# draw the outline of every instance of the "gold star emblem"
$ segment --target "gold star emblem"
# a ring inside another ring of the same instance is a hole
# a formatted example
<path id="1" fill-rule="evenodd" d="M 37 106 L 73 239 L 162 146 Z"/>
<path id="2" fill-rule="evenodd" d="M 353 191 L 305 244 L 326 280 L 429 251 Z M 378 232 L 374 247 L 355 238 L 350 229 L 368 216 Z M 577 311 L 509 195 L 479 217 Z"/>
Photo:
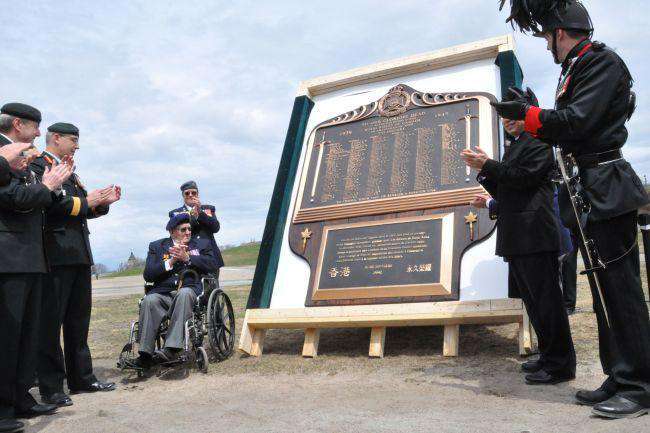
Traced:
<path id="1" fill-rule="evenodd" d="M 477 222 L 478 220 L 478 219 L 477 215 L 470 211 L 470 213 L 464 217 L 466 224 L 473 224 Z"/>

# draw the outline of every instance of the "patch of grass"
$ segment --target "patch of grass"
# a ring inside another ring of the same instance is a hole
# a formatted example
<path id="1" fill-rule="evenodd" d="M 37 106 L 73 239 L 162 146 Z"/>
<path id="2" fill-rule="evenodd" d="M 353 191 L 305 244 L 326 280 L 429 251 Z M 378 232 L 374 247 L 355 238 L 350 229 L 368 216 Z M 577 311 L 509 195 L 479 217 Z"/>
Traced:
<path id="1" fill-rule="evenodd" d="M 226 266 L 251 266 L 256 265 L 260 247 L 260 242 L 251 242 L 235 247 L 222 250 L 222 255 Z"/>
<path id="2" fill-rule="evenodd" d="M 368 358 L 370 329 L 360 328 L 322 329 L 318 356 L 313 359 L 301 358 L 304 330 L 276 329 L 268 330 L 264 343 L 264 355 L 260 357 L 249 357 L 237 351 L 227 361 L 210 363 L 209 375 L 257 374 L 262 375 L 285 374 L 310 374 L 333 375 L 346 371 L 357 371 L 363 373 L 386 371 L 397 374 L 417 372 L 453 377 L 459 377 L 469 371 L 474 377 L 494 376 L 496 371 L 508 370 L 519 371 L 518 342 L 518 324 L 489 326 L 467 325 L 461 326 L 460 343 L 460 354 L 458 358 L 446 358 L 442 356 L 443 326 L 388 328 L 386 340 L 385 356 L 382 360 Z M 140 294 L 120 298 L 95 300 L 90 332 L 90 346 L 94 357 L 116 360 L 122 347 L 127 341 L 130 323 L 137 318 L 138 310 L 137 304 Z M 586 276 L 578 275 L 577 313 L 569 317 L 579 364 L 594 363 L 598 358 L 598 342 L 596 321 L 592 309 L 592 299 Z M 250 286 L 225 289 L 232 302 L 236 319 L 236 346 L 238 345 Z M 645 272 L 642 272 L 644 286 L 648 287 Z"/>
<path id="3" fill-rule="evenodd" d="M 115 272 L 110 273 L 103 275 L 100 276 L 101 279 L 106 278 L 110 278 L 130 276 L 138 276 L 143 274 L 144 267 L 137 267 L 129 269 L 123 271 Z"/>

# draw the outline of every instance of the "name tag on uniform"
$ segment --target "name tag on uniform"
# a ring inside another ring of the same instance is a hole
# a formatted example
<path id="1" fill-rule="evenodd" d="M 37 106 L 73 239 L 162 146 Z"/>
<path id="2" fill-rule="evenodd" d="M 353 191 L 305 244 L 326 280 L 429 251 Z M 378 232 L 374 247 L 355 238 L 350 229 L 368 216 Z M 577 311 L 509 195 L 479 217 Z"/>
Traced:
<path id="1" fill-rule="evenodd" d="M 199 251 L 198 249 L 194 249 L 189 251 L 189 255 L 193 255 L 196 256 L 200 255 Z"/>

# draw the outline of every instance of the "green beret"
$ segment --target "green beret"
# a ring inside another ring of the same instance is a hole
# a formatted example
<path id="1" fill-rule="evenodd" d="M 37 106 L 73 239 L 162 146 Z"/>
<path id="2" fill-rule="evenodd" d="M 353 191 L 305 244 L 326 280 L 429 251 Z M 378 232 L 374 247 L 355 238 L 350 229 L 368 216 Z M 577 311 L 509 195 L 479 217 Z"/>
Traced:
<path id="1" fill-rule="evenodd" d="M 55 133 L 79 136 L 79 129 L 72 124 L 59 122 L 52 125 L 48 127 L 48 131 Z"/>
<path id="2" fill-rule="evenodd" d="M 37 109 L 33 107 L 26 104 L 18 103 L 7 103 L 0 109 L 0 113 L 3 114 L 9 115 L 23 119 L 31 120 L 35 122 L 40 123 L 42 118 L 41 117 L 41 112 Z"/>

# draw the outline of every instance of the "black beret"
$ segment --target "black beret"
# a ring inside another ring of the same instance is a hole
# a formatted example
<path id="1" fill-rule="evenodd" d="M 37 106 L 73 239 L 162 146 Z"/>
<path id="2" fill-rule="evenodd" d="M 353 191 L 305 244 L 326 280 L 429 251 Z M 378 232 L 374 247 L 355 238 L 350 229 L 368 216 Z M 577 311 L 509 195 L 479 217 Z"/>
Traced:
<path id="1" fill-rule="evenodd" d="M 186 182 L 181 185 L 180 190 L 183 191 L 190 189 L 193 189 L 198 190 L 197 183 L 191 180 Z"/>
<path id="2" fill-rule="evenodd" d="M 60 122 L 52 125 L 48 127 L 48 131 L 50 132 L 62 134 L 73 135 L 79 137 L 79 129 L 75 125 L 68 123 L 64 123 Z"/>
<path id="3" fill-rule="evenodd" d="M 17 117 L 23 119 L 31 120 L 35 122 L 40 123 L 42 118 L 41 117 L 41 112 L 37 109 L 31 106 L 25 104 L 19 103 L 7 103 L 0 109 L 0 113 L 9 115 Z"/>
<path id="4" fill-rule="evenodd" d="M 166 229 L 167 231 L 171 231 L 177 227 L 178 225 L 189 222 L 189 213 L 183 212 L 182 212 L 171 217 L 168 223 L 167 224 Z"/>

